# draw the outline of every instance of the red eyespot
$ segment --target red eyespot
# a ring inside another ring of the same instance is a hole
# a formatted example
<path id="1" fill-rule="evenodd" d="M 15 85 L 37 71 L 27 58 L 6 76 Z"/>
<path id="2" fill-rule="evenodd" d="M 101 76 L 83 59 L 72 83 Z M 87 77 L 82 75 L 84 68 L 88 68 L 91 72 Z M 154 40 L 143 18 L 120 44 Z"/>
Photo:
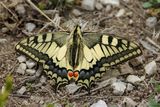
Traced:
<path id="1" fill-rule="evenodd" d="M 69 71 L 68 74 L 69 77 L 72 77 L 74 75 L 72 71 Z"/>
<path id="2" fill-rule="evenodd" d="M 73 74 L 75 78 L 79 76 L 79 73 L 78 72 L 74 72 L 74 74 Z"/>

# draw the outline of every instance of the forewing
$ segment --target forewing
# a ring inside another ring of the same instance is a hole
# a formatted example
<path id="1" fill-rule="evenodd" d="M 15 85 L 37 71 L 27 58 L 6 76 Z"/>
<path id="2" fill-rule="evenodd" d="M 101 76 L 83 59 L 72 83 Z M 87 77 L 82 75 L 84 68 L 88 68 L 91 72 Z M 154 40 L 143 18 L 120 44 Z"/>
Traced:
<path id="1" fill-rule="evenodd" d="M 92 83 L 95 79 L 99 78 L 105 73 L 106 69 L 106 68 L 119 64 L 142 54 L 142 52 L 139 46 L 132 42 L 126 40 L 103 34 L 89 33 L 84 33 L 83 36 L 83 55 L 81 55 L 82 58 L 80 59 L 84 59 L 78 64 L 80 65 L 76 68 L 79 72 L 79 78 L 76 83 L 84 86 L 87 88 L 89 88 Z"/>
<path id="2" fill-rule="evenodd" d="M 30 37 L 26 39 L 23 40 L 16 45 L 16 50 L 26 55 L 36 61 L 42 64 L 43 64 L 44 71 L 48 76 L 50 78 L 56 81 L 57 88 L 62 84 L 67 84 L 68 82 L 67 74 L 67 70 L 71 68 L 67 62 L 68 62 L 67 55 L 66 57 L 67 49 L 67 43 L 66 41 L 69 35 L 68 33 L 64 32 L 56 32 L 54 33 L 47 33 L 42 35 L 40 34 L 37 36 Z"/>

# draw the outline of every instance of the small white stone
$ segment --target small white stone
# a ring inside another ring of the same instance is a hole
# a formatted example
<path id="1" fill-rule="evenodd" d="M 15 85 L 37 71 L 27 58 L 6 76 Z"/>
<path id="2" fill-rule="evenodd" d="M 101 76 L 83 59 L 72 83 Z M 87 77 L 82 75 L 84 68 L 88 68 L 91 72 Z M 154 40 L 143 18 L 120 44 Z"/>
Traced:
<path id="1" fill-rule="evenodd" d="M 40 79 L 41 84 L 42 83 L 45 83 L 47 79 L 46 77 L 42 75 Z"/>
<path id="2" fill-rule="evenodd" d="M 132 83 L 141 82 L 142 80 L 137 76 L 133 75 L 129 75 L 126 79 L 128 82 Z"/>
<path id="3" fill-rule="evenodd" d="M 123 95 L 124 92 L 126 88 L 126 83 L 119 81 L 118 82 L 114 82 L 112 85 L 113 89 L 113 93 L 116 95 Z"/>
<path id="4" fill-rule="evenodd" d="M 16 92 L 19 94 L 23 95 L 26 91 L 26 87 L 24 86 L 23 86 Z"/>
<path id="5" fill-rule="evenodd" d="M 26 62 L 26 57 L 23 55 L 19 56 L 17 59 L 20 63 L 25 62 Z"/>
<path id="6" fill-rule="evenodd" d="M 115 16 L 119 18 L 120 17 L 124 15 L 125 11 L 125 9 L 120 9 Z"/>
<path id="7" fill-rule="evenodd" d="M 27 100 L 23 100 L 22 103 L 22 105 L 29 105 L 30 104 Z"/>
<path id="8" fill-rule="evenodd" d="M 87 10 L 93 11 L 95 6 L 95 0 L 83 0 L 82 3 L 82 8 L 86 9 Z"/>
<path id="9" fill-rule="evenodd" d="M 123 104 L 125 104 L 121 106 L 123 107 L 124 105 L 126 107 L 136 107 L 137 105 L 137 103 L 130 98 L 129 97 L 125 97 L 123 101 Z"/>
<path id="10" fill-rule="evenodd" d="M 36 71 L 37 70 L 31 69 L 26 69 L 26 73 L 30 75 L 34 75 Z"/>
<path id="11" fill-rule="evenodd" d="M 44 101 L 43 100 L 40 100 L 39 104 L 42 104 L 40 105 L 44 104 Z"/>
<path id="12" fill-rule="evenodd" d="M 98 102 L 91 105 L 90 107 L 108 107 L 106 103 L 104 102 L 106 101 L 100 100 Z"/>
<path id="13" fill-rule="evenodd" d="M 126 90 L 128 91 L 132 91 L 134 87 L 132 84 L 128 83 L 127 86 Z"/>
<path id="14" fill-rule="evenodd" d="M 103 7 L 104 6 L 100 3 L 98 1 L 95 5 L 95 6 L 97 10 L 101 10 Z"/>
<path id="15" fill-rule="evenodd" d="M 146 25 L 151 28 L 155 27 L 155 26 L 157 23 L 157 18 L 155 17 L 150 17 L 146 19 Z"/>
<path id="16" fill-rule="evenodd" d="M 5 43 L 7 42 L 7 39 L 0 39 L 0 43 L 4 44 Z"/>
<path id="17" fill-rule="evenodd" d="M 27 67 L 25 63 L 21 63 L 17 69 L 16 72 L 23 75 L 25 74 L 25 71 Z"/>
<path id="18" fill-rule="evenodd" d="M 18 5 L 17 5 L 15 9 L 18 13 L 18 14 L 22 15 L 25 14 L 26 10 L 25 11 L 24 5 L 20 4 Z"/>
<path id="19" fill-rule="evenodd" d="M 33 68 L 36 64 L 36 63 L 31 60 L 27 60 L 29 61 L 26 61 L 26 64 L 29 69 Z"/>
<path id="20" fill-rule="evenodd" d="M 61 107 L 63 106 L 59 103 L 54 103 L 54 107 Z M 73 107 L 74 107 L 74 106 L 73 105 Z"/>
<path id="21" fill-rule="evenodd" d="M 130 26 L 131 25 L 133 24 L 133 20 L 131 18 L 129 21 Z"/>
<path id="22" fill-rule="evenodd" d="M 131 1 L 129 0 L 123 0 L 124 2 L 129 3 Z"/>
<path id="23" fill-rule="evenodd" d="M 37 26 L 33 23 L 29 23 L 25 24 L 25 28 L 28 32 L 32 32 L 35 28 Z"/>
<path id="24" fill-rule="evenodd" d="M 111 11 L 111 5 L 106 5 L 105 11 L 107 12 Z"/>
<path id="25" fill-rule="evenodd" d="M 145 101 L 147 100 L 142 100 L 137 107 L 148 107 L 148 102 Z"/>
<path id="26" fill-rule="evenodd" d="M 83 14 L 82 13 L 81 11 L 77 9 L 73 9 L 72 12 L 75 16 L 79 16 Z"/>
<path id="27" fill-rule="evenodd" d="M 146 75 L 144 75 L 140 77 L 141 81 L 144 81 L 146 77 L 144 76 Z"/>
<path id="28" fill-rule="evenodd" d="M 156 73 L 157 69 L 157 66 L 155 61 L 153 61 L 149 63 L 144 67 L 146 73 L 149 75 L 154 75 L 152 74 Z"/>
<path id="29" fill-rule="evenodd" d="M 76 83 L 71 83 L 73 84 L 66 85 L 66 89 L 68 90 L 69 94 L 72 94 L 76 92 L 79 88 L 80 87 L 75 84 Z"/>
<path id="30" fill-rule="evenodd" d="M 100 0 L 100 1 L 103 5 L 107 5 L 110 4 L 115 6 L 119 6 L 120 5 L 120 1 L 118 0 Z"/>
<path id="31" fill-rule="evenodd" d="M 5 33 L 9 31 L 10 30 L 6 27 L 4 27 L 1 29 L 2 33 Z"/>

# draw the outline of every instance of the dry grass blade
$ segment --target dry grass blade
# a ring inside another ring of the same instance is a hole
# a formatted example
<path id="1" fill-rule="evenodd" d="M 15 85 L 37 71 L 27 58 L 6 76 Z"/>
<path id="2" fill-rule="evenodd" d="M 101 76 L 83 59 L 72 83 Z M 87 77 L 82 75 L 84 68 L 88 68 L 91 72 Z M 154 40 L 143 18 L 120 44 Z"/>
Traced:
<path id="1" fill-rule="evenodd" d="M 43 12 L 35 5 L 34 6 L 34 2 L 33 4 L 31 0 L 26 0 L 28 3 L 40 13 L 51 22 L 53 23 L 55 27 L 57 26 L 57 27 L 61 29 L 59 30 L 65 31 L 63 28 L 58 25 L 55 25 L 57 24 L 51 19 Z"/>
<path id="2" fill-rule="evenodd" d="M 6 6 L 3 2 L 0 2 L 1 5 L 10 13 L 11 13 L 16 20 L 17 21 L 18 21 L 18 17 Z"/>

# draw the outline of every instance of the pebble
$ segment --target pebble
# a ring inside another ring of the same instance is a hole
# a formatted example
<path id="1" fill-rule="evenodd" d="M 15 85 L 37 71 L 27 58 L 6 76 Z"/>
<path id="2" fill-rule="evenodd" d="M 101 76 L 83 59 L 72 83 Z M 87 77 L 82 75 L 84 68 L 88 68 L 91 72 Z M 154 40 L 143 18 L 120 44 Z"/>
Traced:
<path id="1" fill-rule="evenodd" d="M 39 104 L 42 104 L 40 105 L 44 104 L 44 101 L 43 100 L 40 100 Z"/>
<path id="2" fill-rule="evenodd" d="M 39 66 L 36 72 L 35 76 L 38 77 L 42 74 L 43 70 L 43 67 L 41 66 Z"/>
<path id="3" fill-rule="evenodd" d="M 124 92 L 126 88 L 126 83 L 119 81 L 118 82 L 114 82 L 111 86 L 113 87 L 113 93 L 116 95 L 123 95 Z"/>
<path id="4" fill-rule="evenodd" d="M 26 91 L 26 87 L 24 86 L 22 86 L 17 92 L 18 94 L 23 95 Z"/>
<path id="5" fill-rule="evenodd" d="M 108 5 L 108 4 L 116 6 L 119 6 L 120 5 L 120 1 L 118 0 L 100 0 L 100 2 L 104 5 Z"/>
<path id="6" fill-rule="evenodd" d="M 131 18 L 129 21 L 130 26 L 131 25 L 133 24 L 133 20 Z"/>
<path id="7" fill-rule="evenodd" d="M 76 83 L 71 83 L 73 84 L 66 85 L 66 89 L 68 90 L 69 94 L 72 94 L 76 92 L 79 88 L 80 87 L 75 84 Z"/>
<path id="8" fill-rule="evenodd" d="M 23 55 L 20 56 L 16 59 L 19 61 L 19 63 L 26 62 L 26 57 Z"/>
<path id="9" fill-rule="evenodd" d="M 34 75 L 36 71 L 37 70 L 31 69 L 26 69 L 26 73 L 30 75 Z"/>
<path id="10" fill-rule="evenodd" d="M 129 97 L 125 97 L 122 103 L 122 107 L 136 107 L 137 105 L 137 103 L 130 98 Z"/>
<path id="11" fill-rule="evenodd" d="M 90 107 L 108 107 L 106 103 L 104 102 L 106 101 L 100 100 L 98 102 L 91 105 Z"/>
<path id="12" fill-rule="evenodd" d="M 101 10 L 103 7 L 103 5 L 101 4 L 102 3 L 96 2 L 95 6 L 97 10 Z"/>
<path id="13" fill-rule="evenodd" d="M 22 103 L 23 106 L 28 106 L 30 104 L 27 100 L 23 100 Z"/>
<path id="14" fill-rule="evenodd" d="M 82 12 L 81 11 L 77 9 L 73 9 L 72 12 L 75 16 L 81 16 L 82 14 Z"/>
<path id="15" fill-rule="evenodd" d="M 155 61 L 153 61 L 149 63 L 144 67 L 145 71 L 148 75 L 152 75 L 156 73 L 157 69 L 157 66 Z"/>
<path id="16" fill-rule="evenodd" d="M 129 75 L 126 79 L 128 82 L 133 83 L 139 82 L 142 81 L 138 76 L 133 75 Z"/>
<path id="17" fill-rule="evenodd" d="M 155 27 L 155 26 L 157 23 L 157 18 L 155 17 L 150 17 L 146 19 L 146 26 L 147 26 L 151 28 Z"/>
<path id="18" fill-rule="evenodd" d="M 36 25 L 33 23 L 26 23 L 25 25 L 25 29 L 29 32 L 31 32 L 35 29 Z"/>
<path id="19" fill-rule="evenodd" d="M 125 12 L 125 9 L 120 9 L 115 16 L 118 18 L 123 16 Z"/>
<path id="20" fill-rule="evenodd" d="M 20 4 L 18 5 L 17 5 L 15 9 L 18 13 L 20 15 L 24 15 L 26 11 L 24 7 L 24 5 Z"/>
<path id="21" fill-rule="evenodd" d="M 7 42 L 7 39 L 0 39 L 0 43 L 4 44 L 5 43 Z"/>
<path id="22" fill-rule="evenodd" d="M 124 2 L 128 3 L 132 0 L 123 0 Z"/>
<path id="23" fill-rule="evenodd" d="M 132 91 L 134 87 L 132 84 L 128 83 L 127 86 L 126 90 L 128 91 Z"/>
<path id="24" fill-rule="evenodd" d="M 63 106 L 59 103 L 54 103 L 54 107 L 61 107 Z"/>
<path id="25" fill-rule="evenodd" d="M 1 29 L 2 33 L 5 33 L 9 31 L 10 30 L 6 27 L 4 27 Z"/>
<path id="26" fill-rule="evenodd" d="M 36 103 L 39 103 L 42 99 L 43 101 L 43 98 L 38 96 L 31 96 L 30 99 Z"/>
<path id="27" fill-rule="evenodd" d="M 40 78 L 40 81 L 42 84 L 46 82 L 47 78 L 46 77 L 42 75 Z"/>
<path id="28" fill-rule="evenodd" d="M 93 11 L 95 7 L 95 0 L 83 0 L 82 2 L 82 6 L 81 4 L 82 8 L 83 8 L 87 10 Z"/>
<path id="29" fill-rule="evenodd" d="M 26 61 L 26 64 L 29 69 L 33 68 L 36 64 L 34 61 L 30 60 Z"/>
<path id="30" fill-rule="evenodd" d="M 137 107 L 148 107 L 148 102 L 147 102 L 144 100 L 142 100 L 138 105 Z"/>
<path id="31" fill-rule="evenodd" d="M 111 9 L 111 5 L 106 5 L 105 11 L 107 12 L 111 11 L 112 7 Z"/>
<path id="32" fill-rule="evenodd" d="M 25 71 L 27 67 L 25 63 L 21 63 L 17 69 L 16 72 L 23 75 L 25 74 Z"/>

